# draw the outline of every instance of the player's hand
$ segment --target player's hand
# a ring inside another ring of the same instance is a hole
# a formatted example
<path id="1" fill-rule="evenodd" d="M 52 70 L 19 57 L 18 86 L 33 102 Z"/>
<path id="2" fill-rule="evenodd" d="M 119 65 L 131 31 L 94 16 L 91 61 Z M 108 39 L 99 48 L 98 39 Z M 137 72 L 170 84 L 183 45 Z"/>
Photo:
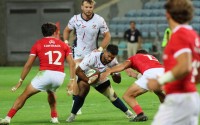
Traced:
<path id="1" fill-rule="evenodd" d="M 157 91 L 162 90 L 161 87 L 162 87 L 158 82 L 156 79 L 146 79 L 148 80 L 147 85 L 147 86 L 150 92 L 151 91 Z"/>
<path id="2" fill-rule="evenodd" d="M 73 95 L 73 84 L 72 83 L 68 83 L 67 85 L 66 92 L 67 90 L 67 94 L 68 96 Z"/>
<path id="3" fill-rule="evenodd" d="M 11 91 L 14 92 L 22 85 L 22 81 L 19 81 L 16 85 L 11 88 Z"/>
<path id="4" fill-rule="evenodd" d="M 73 95 L 78 95 L 79 91 L 78 85 L 76 81 L 77 80 L 70 80 L 70 81 L 67 86 L 66 91 L 67 89 L 67 94 L 68 96 Z"/>

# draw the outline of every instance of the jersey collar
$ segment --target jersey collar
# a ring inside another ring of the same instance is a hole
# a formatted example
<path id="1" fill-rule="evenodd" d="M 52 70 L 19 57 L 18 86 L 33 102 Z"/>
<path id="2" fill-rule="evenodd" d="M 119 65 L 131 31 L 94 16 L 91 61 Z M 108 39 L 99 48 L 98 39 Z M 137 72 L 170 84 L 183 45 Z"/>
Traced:
<path id="1" fill-rule="evenodd" d="M 81 14 L 81 18 L 85 21 L 86 21 L 86 22 L 90 20 L 94 17 L 94 13 L 93 13 L 91 18 L 88 20 L 85 20 L 82 15 L 82 12 Z"/>
<path id="2" fill-rule="evenodd" d="M 174 33 L 181 28 L 183 28 L 187 29 L 192 30 L 192 27 L 189 25 L 183 24 L 185 25 L 180 25 L 176 26 L 173 30 L 173 34 Z"/>

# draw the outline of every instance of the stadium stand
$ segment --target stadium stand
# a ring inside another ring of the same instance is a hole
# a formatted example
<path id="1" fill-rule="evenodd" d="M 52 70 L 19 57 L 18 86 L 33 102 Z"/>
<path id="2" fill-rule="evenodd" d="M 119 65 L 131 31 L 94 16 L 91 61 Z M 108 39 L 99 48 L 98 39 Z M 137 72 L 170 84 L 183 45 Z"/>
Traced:
<path id="1" fill-rule="evenodd" d="M 136 28 L 141 31 L 143 39 L 144 42 L 142 47 L 151 53 L 154 53 L 152 48 L 154 43 L 148 41 L 154 41 L 156 39 L 160 40 L 158 41 L 162 41 L 162 40 L 164 33 L 165 30 L 168 26 L 165 16 L 165 11 L 163 7 L 165 2 L 165 0 L 161 0 L 157 1 L 150 1 L 145 3 L 142 9 L 136 10 L 131 10 L 125 13 L 123 17 L 117 17 L 113 19 L 110 21 L 110 25 L 111 33 L 112 37 L 116 37 L 121 38 L 123 37 L 123 33 L 128 27 L 129 22 L 133 19 L 136 23 Z M 195 7 L 195 11 L 193 21 L 192 19 L 191 24 L 195 30 L 199 33 L 200 33 L 200 1 L 198 0 L 193 0 L 193 3 Z M 155 53 L 160 53 L 158 52 L 157 52 Z M 147 40 L 148 42 L 146 43 Z"/>

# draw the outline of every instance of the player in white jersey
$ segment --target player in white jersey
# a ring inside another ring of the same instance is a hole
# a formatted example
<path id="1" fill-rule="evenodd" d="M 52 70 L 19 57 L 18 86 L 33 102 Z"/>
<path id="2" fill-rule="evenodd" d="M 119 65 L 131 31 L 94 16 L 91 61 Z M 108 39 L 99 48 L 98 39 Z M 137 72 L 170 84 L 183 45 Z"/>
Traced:
<path id="1" fill-rule="evenodd" d="M 95 83 L 89 84 L 91 82 L 88 82 L 89 78 L 83 73 L 87 72 L 90 69 L 96 69 L 101 73 L 105 71 L 106 71 L 106 69 L 114 66 L 118 64 L 118 62 L 115 57 L 118 53 L 118 47 L 115 45 L 113 45 L 109 44 L 105 52 L 93 52 L 90 54 L 85 56 L 81 63 L 79 65 L 76 70 L 76 74 L 78 77 L 79 78 L 78 83 L 79 88 L 82 88 L 79 90 L 79 94 L 74 97 L 75 101 L 71 111 L 71 115 L 68 117 L 67 122 L 72 122 L 75 118 L 77 112 L 83 105 L 85 99 L 90 89 L 90 85 L 92 86 L 99 92 L 109 99 L 114 106 L 122 111 L 129 117 L 133 117 L 133 113 L 128 109 L 117 95 L 112 87 L 109 79 L 107 78 L 104 79 Z M 121 77 L 119 73 L 115 73 L 117 74 L 112 74 L 113 81 L 117 83 L 120 83 L 121 81 Z"/>
<path id="2" fill-rule="evenodd" d="M 74 48 L 74 59 L 77 66 L 79 66 L 78 65 L 84 57 L 84 56 L 88 54 L 94 50 L 98 48 L 99 51 L 103 51 L 104 48 L 108 45 L 111 38 L 109 30 L 104 19 L 100 16 L 96 14 L 95 15 L 93 11 L 94 9 L 95 1 L 93 0 L 82 0 L 82 6 L 81 4 L 82 13 L 73 16 L 70 20 L 68 24 L 64 30 L 63 34 L 63 38 L 65 41 L 65 43 L 68 43 L 69 36 L 71 31 L 74 30 L 75 30 L 76 34 L 76 38 Z M 104 37 L 99 48 L 98 47 L 98 37 L 100 33 L 104 36 Z M 70 85 L 68 89 L 69 91 L 74 90 L 73 87 L 73 85 Z M 72 91 L 72 92 L 75 96 L 77 93 Z"/>
<path id="3" fill-rule="evenodd" d="M 75 30 L 76 32 L 76 45 L 74 49 L 74 59 L 80 62 L 86 54 L 88 54 L 94 50 L 97 49 L 98 44 L 96 43 L 98 42 L 97 40 L 100 33 L 104 35 L 104 37 L 100 46 L 97 50 L 102 51 L 108 44 L 111 38 L 109 30 L 104 19 L 100 16 L 94 13 L 93 12 L 95 1 L 93 0 L 82 0 L 82 6 L 81 4 L 82 13 L 73 16 L 70 20 L 63 33 L 63 37 L 66 43 L 68 43 L 68 41 L 69 35 L 72 30 Z"/>

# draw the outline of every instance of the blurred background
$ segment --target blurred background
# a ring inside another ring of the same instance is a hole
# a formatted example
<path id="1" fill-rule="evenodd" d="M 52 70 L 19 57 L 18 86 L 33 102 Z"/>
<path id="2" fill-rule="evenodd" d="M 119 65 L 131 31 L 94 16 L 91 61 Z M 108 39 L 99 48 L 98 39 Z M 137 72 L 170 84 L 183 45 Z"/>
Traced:
<path id="1" fill-rule="evenodd" d="M 60 26 L 60 30 L 61 36 L 63 31 L 69 20 L 73 15 L 81 12 L 80 5 L 81 7 L 81 0 L 0 0 L 0 66 L 8 66 L 23 65 L 27 58 L 31 47 L 35 41 L 42 37 L 40 28 L 43 23 L 48 22 L 52 22 L 56 23 Z M 130 27 L 129 22 L 134 20 L 136 23 L 136 28 L 141 32 L 143 41 L 142 47 L 161 60 L 162 51 L 161 44 L 165 30 L 168 26 L 167 22 L 165 18 L 165 11 L 163 7 L 165 0 L 96 0 L 95 12 L 103 17 L 107 23 L 111 33 L 111 43 L 118 45 L 120 50 L 119 55 L 119 60 L 123 60 L 127 58 L 127 49 L 126 42 L 123 38 L 124 32 Z M 195 11 L 193 21 L 192 19 L 191 24 L 196 31 L 200 34 L 200 0 L 192 0 L 195 7 Z M 99 42 L 100 42 L 102 37 L 100 37 Z"/>

